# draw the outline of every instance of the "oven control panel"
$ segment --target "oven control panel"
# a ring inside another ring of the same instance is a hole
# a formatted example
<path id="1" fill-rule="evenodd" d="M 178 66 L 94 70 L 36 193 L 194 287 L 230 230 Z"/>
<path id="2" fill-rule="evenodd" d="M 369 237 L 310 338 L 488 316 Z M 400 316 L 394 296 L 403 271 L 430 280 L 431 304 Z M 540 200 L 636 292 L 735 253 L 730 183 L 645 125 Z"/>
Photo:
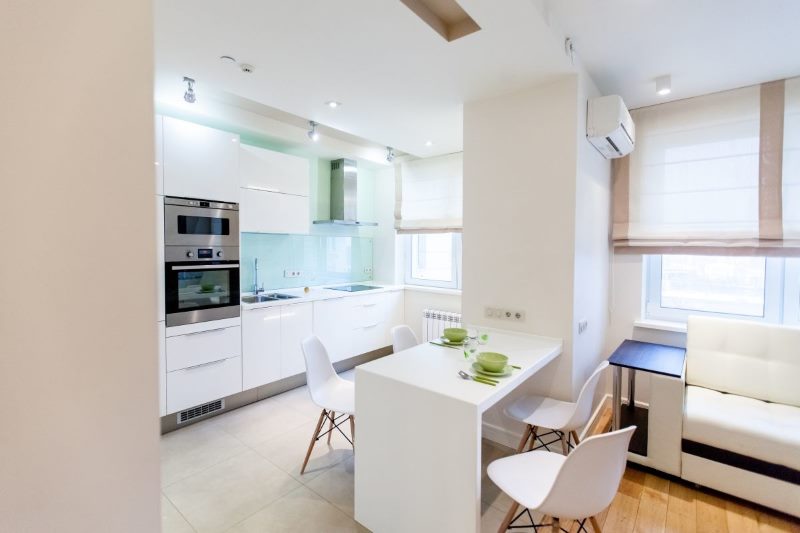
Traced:
<path id="1" fill-rule="evenodd" d="M 177 246 L 165 246 L 165 261 L 169 262 L 186 261 L 196 261 L 200 262 L 205 261 L 234 260 L 239 260 L 239 251 L 238 247 L 215 247 L 201 246 L 197 247 Z"/>

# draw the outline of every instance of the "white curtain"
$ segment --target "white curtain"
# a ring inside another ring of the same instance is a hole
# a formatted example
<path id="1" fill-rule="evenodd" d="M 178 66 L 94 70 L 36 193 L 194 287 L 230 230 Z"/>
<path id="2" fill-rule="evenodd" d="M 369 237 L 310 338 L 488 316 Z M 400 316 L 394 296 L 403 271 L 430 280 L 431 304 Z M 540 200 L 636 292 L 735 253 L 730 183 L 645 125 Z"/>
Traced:
<path id="1" fill-rule="evenodd" d="M 723 240 L 748 241 L 758 238 L 759 220 L 759 87 L 748 88 L 678 101 L 636 110 L 633 115 L 637 131 L 636 148 L 630 157 L 630 202 L 628 239 L 637 242 L 655 240 L 660 243 L 672 241 L 679 245 Z"/>
<path id="2" fill-rule="evenodd" d="M 800 78 L 794 78 L 786 81 L 785 90 L 784 138 L 783 149 L 783 201 L 784 239 L 800 240 Z"/>
<path id="3" fill-rule="evenodd" d="M 395 226 L 399 233 L 461 232 L 462 227 L 462 216 L 463 198 L 462 194 L 463 176 L 463 153 L 456 153 L 442 156 L 400 162 L 395 166 L 396 178 L 396 191 Z"/>

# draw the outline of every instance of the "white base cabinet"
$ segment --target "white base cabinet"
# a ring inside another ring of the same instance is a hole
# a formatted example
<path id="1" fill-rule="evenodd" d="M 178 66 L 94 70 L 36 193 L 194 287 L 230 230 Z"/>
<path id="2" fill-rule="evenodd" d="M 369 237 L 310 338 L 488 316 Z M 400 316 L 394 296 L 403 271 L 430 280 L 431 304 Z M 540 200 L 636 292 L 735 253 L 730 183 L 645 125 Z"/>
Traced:
<path id="1" fill-rule="evenodd" d="M 242 390 L 242 373 L 241 357 L 232 357 L 197 366 L 174 371 L 167 374 L 167 389 L 168 393 L 167 412 L 173 413 L 210 401 L 234 394 Z"/>
<path id="2" fill-rule="evenodd" d="M 158 335 L 157 333 L 158 343 L 159 371 L 159 416 L 164 416 L 167 414 L 166 359 L 166 331 L 165 322 L 161 321 L 157 323 Z"/>
<path id="3" fill-rule="evenodd" d="M 291 376 L 305 372 L 305 365 L 301 345 L 301 341 L 312 334 L 313 307 L 311 302 L 301 303 L 253 309 L 243 311 L 242 332 L 243 342 L 243 385 L 245 390 L 257 387 Z"/>

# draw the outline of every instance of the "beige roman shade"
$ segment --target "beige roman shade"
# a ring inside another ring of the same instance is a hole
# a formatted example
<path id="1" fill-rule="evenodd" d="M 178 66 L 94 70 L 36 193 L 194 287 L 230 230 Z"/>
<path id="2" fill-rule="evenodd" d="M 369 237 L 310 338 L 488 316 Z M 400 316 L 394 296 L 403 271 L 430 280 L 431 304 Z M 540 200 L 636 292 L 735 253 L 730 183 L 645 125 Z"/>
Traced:
<path id="1" fill-rule="evenodd" d="M 430 158 L 403 161 L 395 165 L 396 189 L 395 227 L 399 233 L 431 233 L 458 232 L 462 231 L 463 187 L 463 154 L 459 152 Z"/>
<path id="2" fill-rule="evenodd" d="M 760 255 L 800 255 L 800 90 L 800 79 L 795 78 L 642 108 L 632 112 L 637 131 L 636 148 L 632 154 L 613 162 L 613 240 L 616 251 L 640 253 L 698 253 Z"/>

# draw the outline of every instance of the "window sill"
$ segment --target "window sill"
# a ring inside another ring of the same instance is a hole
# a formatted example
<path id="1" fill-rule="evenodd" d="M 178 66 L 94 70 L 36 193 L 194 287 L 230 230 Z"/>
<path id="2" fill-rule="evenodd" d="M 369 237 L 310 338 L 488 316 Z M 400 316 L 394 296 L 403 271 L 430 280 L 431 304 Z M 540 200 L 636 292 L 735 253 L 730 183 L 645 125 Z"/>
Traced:
<path id="1" fill-rule="evenodd" d="M 446 295 L 457 296 L 461 296 L 463 292 L 459 289 L 452 289 L 436 287 L 417 285 L 413 285 L 405 284 L 404 287 L 406 290 L 410 290 L 419 292 L 423 292 Z"/>
<path id="2" fill-rule="evenodd" d="M 685 323 L 677 322 L 646 319 L 641 319 L 634 321 L 634 327 L 672 332 L 685 334 L 687 331 L 687 326 Z"/>

